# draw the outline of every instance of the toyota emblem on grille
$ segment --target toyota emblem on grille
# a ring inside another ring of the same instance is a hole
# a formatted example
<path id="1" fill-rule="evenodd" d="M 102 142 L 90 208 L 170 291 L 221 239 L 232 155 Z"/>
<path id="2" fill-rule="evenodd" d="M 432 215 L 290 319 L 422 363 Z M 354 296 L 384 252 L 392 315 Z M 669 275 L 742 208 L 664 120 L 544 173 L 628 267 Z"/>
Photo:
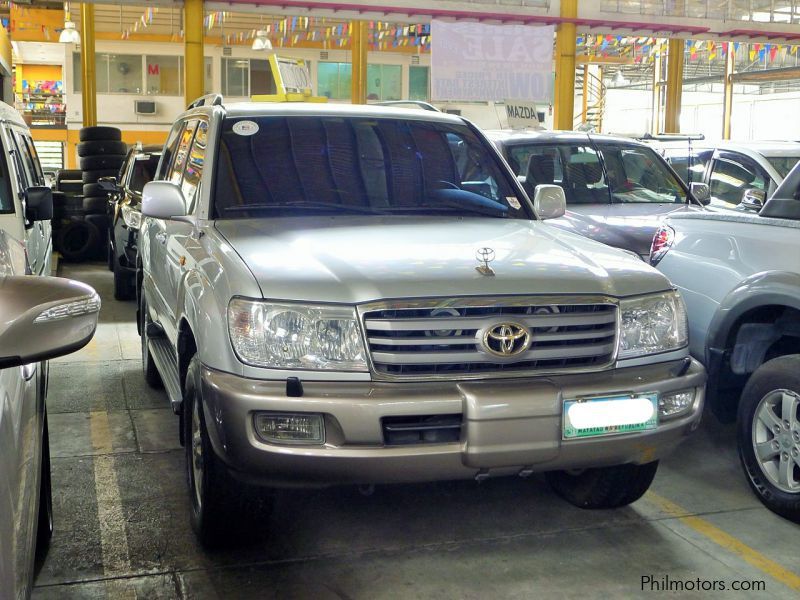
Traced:
<path id="1" fill-rule="evenodd" d="M 511 357 L 519 355 L 526 351 L 529 347 L 531 343 L 531 334 L 529 329 L 521 324 L 510 322 L 504 322 L 492 326 L 487 329 L 483 336 L 483 343 L 484 349 L 495 356 L 504 357 Z"/>
<path id="2" fill-rule="evenodd" d="M 477 250 L 476 255 L 476 259 L 483 264 L 476 267 L 476 270 L 483 275 L 488 276 L 494 276 L 495 274 L 493 270 L 489 265 L 495 258 L 495 252 L 492 248 L 486 247 L 482 247 Z"/>

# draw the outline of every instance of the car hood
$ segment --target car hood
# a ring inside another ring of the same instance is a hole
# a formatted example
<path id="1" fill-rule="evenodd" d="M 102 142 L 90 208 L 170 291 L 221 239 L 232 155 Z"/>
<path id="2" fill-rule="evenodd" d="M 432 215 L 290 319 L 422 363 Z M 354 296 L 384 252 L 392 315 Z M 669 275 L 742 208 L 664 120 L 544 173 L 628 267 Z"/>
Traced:
<path id="1" fill-rule="evenodd" d="M 649 256 L 652 240 L 664 217 L 671 214 L 701 211 L 699 207 L 678 206 L 666 204 L 631 204 L 616 204 L 612 207 L 604 206 L 598 210 L 591 210 L 588 206 L 569 210 L 565 216 L 547 223 L 562 229 L 580 234 L 608 245 L 632 251 L 643 257 Z"/>
<path id="2" fill-rule="evenodd" d="M 347 217 L 312 217 L 216 221 L 215 228 L 241 257 L 254 276 L 265 298 L 327 302 L 358 303 L 380 299 L 474 295 L 531 294 L 603 294 L 620 297 L 670 289 L 670 284 L 664 276 L 636 257 L 576 235 L 560 231 L 542 222 L 484 218 Z M 477 271 L 476 251 L 483 247 L 493 248 L 496 257 L 490 264 L 496 276 L 484 276 Z"/>

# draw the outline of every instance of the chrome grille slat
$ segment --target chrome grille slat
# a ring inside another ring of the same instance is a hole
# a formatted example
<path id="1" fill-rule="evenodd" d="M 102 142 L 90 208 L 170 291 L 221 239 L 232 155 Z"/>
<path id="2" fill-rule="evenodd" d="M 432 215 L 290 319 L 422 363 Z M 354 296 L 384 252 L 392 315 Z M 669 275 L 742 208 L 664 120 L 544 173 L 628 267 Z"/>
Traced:
<path id="1" fill-rule="evenodd" d="M 378 379 L 409 380 L 461 377 L 473 378 L 492 377 L 511 377 L 530 374 L 601 370 L 612 366 L 615 358 L 618 330 L 618 309 L 616 299 L 602 296 L 574 297 L 515 296 L 491 298 L 458 298 L 399 300 L 366 304 L 358 308 L 369 350 L 373 373 Z M 486 351 L 482 343 L 484 333 L 491 327 L 501 323 L 515 323 L 524 325 L 530 330 L 531 340 L 528 349 L 513 357 L 497 357 Z"/>
<path id="2" fill-rule="evenodd" d="M 493 363 L 498 362 L 496 358 L 478 351 L 470 352 L 449 351 L 439 352 L 396 353 L 374 351 L 373 360 L 377 363 L 399 365 L 424 363 L 425 364 L 447 364 L 463 362 L 476 363 Z M 558 347 L 539 350 L 531 350 L 519 355 L 519 361 L 546 360 L 557 360 L 595 356 L 613 352 L 613 343 L 580 346 Z"/>

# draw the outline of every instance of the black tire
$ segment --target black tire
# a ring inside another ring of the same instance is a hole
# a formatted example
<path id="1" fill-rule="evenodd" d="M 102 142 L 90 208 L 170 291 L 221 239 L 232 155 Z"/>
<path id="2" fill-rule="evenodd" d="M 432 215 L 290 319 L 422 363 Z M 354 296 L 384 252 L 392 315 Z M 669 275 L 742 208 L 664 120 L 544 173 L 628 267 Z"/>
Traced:
<path id="1" fill-rule="evenodd" d="M 118 171 L 125 159 L 125 155 L 97 155 L 93 156 L 88 156 L 80 158 L 79 161 L 80 166 L 83 171 L 88 171 L 110 169 L 114 169 Z"/>
<path id="2" fill-rule="evenodd" d="M 140 304 L 140 332 L 142 354 L 143 372 L 145 380 L 150 387 L 157 389 L 163 388 L 163 383 L 148 347 L 148 340 L 147 327 L 151 322 L 147 309 L 146 300 L 142 292 Z"/>
<path id="3" fill-rule="evenodd" d="M 83 187 L 84 185 L 82 179 L 80 179 L 81 175 L 79 173 L 78 179 L 72 180 L 64 180 L 60 181 L 57 185 L 57 190 L 66 194 L 81 195 L 83 191 Z"/>
<path id="4" fill-rule="evenodd" d="M 99 140 L 95 141 L 87 141 L 77 144 L 77 153 L 79 157 L 84 157 L 100 155 L 126 155 L 128 150 L 127 145 L 123 141 L 105 140 Z"/>
<path id="5" fill-rule="evenodd" d="M 114 298 L 119 301 L 126 301 L 134 299 L 135 295 L 135 275 L 132 273 L 123 269 L 118 261 L 114 261 L 113 275 L 114 279 Z"/>
<path id="6" fill-rule="evenodd" d="M 252 534 L 253 519 L 258 515 L 260 520 L 272 509 L 273 497 L 267 490 L 253 489 L 232 478 L 222 462 L 215 453 L 208 435 L 204 413 L 200 380 L 200 360 L 195 355 L 190 361 L 186 377 L 182 414 L 187 483 L 190 497 L 190 523 L 201 544 L 208 549 L 217 548 Z M 193 459 L 200 451 L 200 480 L 196 478 Z"/>
<path id="7" fill-rule="evenodd" d="M 781 396 L 800 398 L 800 353 L 776 358 L 765 363 L 752 374 L 743 391 L 738 409 L 737 434 L 739 456 L 751 487 L 758 498 L 770 511 L 800 524 L 800 402 L 795 402 L 793 415 L 781 410 L 784 404 L 777 405 L 772 413 L 776 420 L 774 426 L 781 429 L 768 432 L 758 418 L 763 403 L 769 403 L 771 398 L 781 401 Z M 771 444 L 777 443 L 776 455 L 763 468 L 753 444 L 760 438 Z M 791 467 L 794 483 L 787 478 L 786 489 L 782 489 L 774 479 L 785 464 Z M 774 469 L 771 476 L 766 473 L 771 470 L 770 464 Z M 781 411 L 780 418 L 776 411 Z"/>
<path id="8" fill-rule="evenodd" d="M 115 127 L 103 126 L 94 126 L 90 127 L 84 127 L 79 130 L 79 138 L 80 142 L 95 141 L 119 141 L 122 139 L 121 130 Z"/>
<path id="9" fill-rule="evenodd" d="M 104 169 L 83 171 L 82 180 L 83 185 L 92 183 L 96 183 L 100 177 L 108 177 L 112 176 L 115 177 L 119 175 L 119 169 Z"/>
<path id="10" fill-rule="evenodd" d="M 546 479 L 557 494 L 575 506 L 586 509 L 605 509 L 622 507 L 636 501 L 645 493 L 651 484 L 657 471 L 658 461 L 639 465 L 629 464 L 606 467 L 586 469 L 574 475 L 566 471 L 555 471 L 546 473 Z"/>
<path id="11" fill-rule="evenodd" d="M 108 198 L 104 196 L 100 197 L 84 197 L 82 204 L 84 210 L 87 215 L 92 214 L 96 215 L 98 214 L 107 215 L 108 211 Z"/>
<path id="12" fill-rule="evenodd" d="M 41 563 L 47 552 L 54 529 L 53 520 L 51 475 L 48 424 L 46 409 L 44 415 L 42 447 L 38 518 L 36 542 L 36 561 Z"/>
<path id="13" fill-rule="evenodd" d="M 107 191 L 100 187 L 99 183 L 90 183 L 88 184 L 82 184 L 82 192 L 85 197 L 106 197 L 110 194 Z"/>
<path id="14" fill-rule="evenodd" d="M 52 193 L 53 202 L 54 208 L 63 206 L 66 201 L 66 196 L 63 192 L 54 190 Z"/>
<path id="15" fill-rule="evenodd" d="M 84 260 L 90 256 L 97 242 L 99 235 L 99 231 L 95 225 L 84 220 L 80 220 L 76 219 L 68 223 L 60 229 L 56 241 L 56 247 L 66 261 L 78 262 Z"/>

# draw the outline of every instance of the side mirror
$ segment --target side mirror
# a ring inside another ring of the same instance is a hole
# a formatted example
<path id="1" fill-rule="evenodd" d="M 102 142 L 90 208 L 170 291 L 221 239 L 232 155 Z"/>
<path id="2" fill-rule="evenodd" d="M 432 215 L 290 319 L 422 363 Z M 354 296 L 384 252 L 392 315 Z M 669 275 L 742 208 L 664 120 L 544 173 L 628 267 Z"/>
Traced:
<path id="1" fill-rule="evenodd" d="M 95 290 L 84 284 L 66 279 L 50 277 L 8 276 L 0 279 L 0 313 L 3 317 L 0 321 L 0 368 L 6 368 L 54 358 L 79 350 L 89 342 L 94 334 L 101 302 Z"/>
<path id="2" fill-rule="evenodd" d="M 701 203 L 703 205 L 707 205 L 711 202 L 710 189 L 708 184 L 696 182 L 692 182 L 690 185 L 690 192 L 694 199 Z"/>
<path id="3" fill-rule="evenodd" d="M 113 193 L 118 192 L 119 188 L 117 184 L 116 177 L 112 176 L 102 177 L 98 178 L 97 183 L 100 188 L 104 191 L 108 193 Z"/>
<path id="4" fill-rule="evenodd" d="M 563 216 L 566 211 L 566 198 L 564 190 L 560 186 L 551 184 L 542 184 L 536 186 L 534 193 L 533 201 L 534 211 L 539 218 L 543 220 L 554 219 Z"/>
<path id="5" fill-rule="evenodd" d="M 48 220 L 53 219 L 53 202 L 52 189 L 46 186 L 34 186 L 26 189 L 24 193 L 25 205 L 26 205 L 25 216 L 29 222 Z"/>
<path id="6" fill-rule="evenodd" d="M 742 198 L 741 204 L 744 208 L 758 212 L 762 209 L 766 200 L 766 191 L 751 188 L 744 191 Z"/>
<path id="7" fill-rule="evenodd" d="M 517 175 L 516 178 L 519 183 L 524 185 L 527 181 L 527 176 L 525 175 Z"/>
<path id="8" fill-rule="evenodd" d="M 159 219 L 164 219 L 168 220 L 186 216 L 186 209 L 184 196 L 180 187 L 176 184 L 164 181 L 148 182 L 143 188 L 142 207 L 142 215 Z"/>

